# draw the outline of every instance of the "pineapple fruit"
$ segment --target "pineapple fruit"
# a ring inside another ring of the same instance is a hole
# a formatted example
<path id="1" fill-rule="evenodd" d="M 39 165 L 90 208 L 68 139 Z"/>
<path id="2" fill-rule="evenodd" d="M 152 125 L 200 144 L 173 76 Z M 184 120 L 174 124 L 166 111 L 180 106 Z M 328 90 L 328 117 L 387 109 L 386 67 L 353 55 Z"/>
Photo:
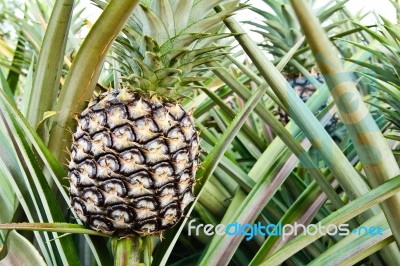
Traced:
<path id="1" fill-rule="evenodd" d="M 193 190 L 199 154 L 199 134 L 196 130 L 192 113 L 184 110 L 179 100 L 193 92 L 193 82 L 200 79 L 197 75 L 198 67 L 213 60 L 219 55 L 218 46 L 210 46 L 210 43 L 230 35 L 218 32 L 222 25 L 222 20 L 231 15 L 238 7 L 230 1 L 223 12 L 217 13 L 213 11 L 213 6 L 226 2 L 211 0 L 156 0 L 143 2 L 135 11 L 123 32 L 116 40 L 115 50 L 124 78 L 120 88 L 112 89 L 95 97 L 77 118 L 78 125 L 73 137 L 69 170 L 71 204 L 80 220 L 92 229 L 111 235 L 125 236 L 134 235 L 144 236 L 158 234 L 176 224 L 183 215 L 185 207 L 194 199 Z M 128 44 L 130 49 L 120 49 Z"/>
<path id="2" fill-rule="evenodd" d="M 308 99 L 316 90 L 315 86 L 311 84 L 309 80 L 305 77 L 299 74 L 296 75 L 286 76 L 286 79 L 290 86 L 295 90 L 296 94 L 300 97 L 302 101 L 307 102 Z M 279 108 L 278 109 L 279 120 L 285 125 L 290 121 L 289 116 L 285 113 L 283 109 Z M 315 79 L 320 83 L 324 83 L 324 79 L 322 75 L 318 72 L 312 70 L 312 74 Z M 324 105 L 322 108 L 325 107 Z"/>
<path id="3" fill-rule="evenodd" d="M 295 76 L 287 76 L 286 79 L 289 84 L 294 90 L 299 97 L 300 97 L 303 102 L 307 102 L 308 100 L 313 94 L 316 90 L 315 86 L 310 83 L 309 79 L 299 74 Z M 339 117 L 336 112 L 325 126 L 325 130 L 333 136 L 336 141 L 339 138 L 334 133 L 337 128 L 337 125 L 339 121 Z M 283 125 L 287 125 L 290 120 L 289 116 L 283 109 L 278 106 L 275 106 L 275 113 L 277 113 L 280 121 Z M 312 68 L 311 73 L 317 82 L 323 84 L 325 81 L 323 77 L 319 72 Z M 322 110 L 326 107 L 326 103 L 322 105 L 316 113 Z"/>

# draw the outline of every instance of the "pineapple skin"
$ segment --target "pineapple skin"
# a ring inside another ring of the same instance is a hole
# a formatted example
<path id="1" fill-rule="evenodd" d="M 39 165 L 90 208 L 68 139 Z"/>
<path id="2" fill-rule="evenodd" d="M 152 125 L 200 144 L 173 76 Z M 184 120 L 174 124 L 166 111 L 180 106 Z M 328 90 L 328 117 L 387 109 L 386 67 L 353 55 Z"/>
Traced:
<path id="1" fill-rule="evenodd" d="M 124 236 L 135 235 L 141 236 L 158 234 L 176 224 L 183 215 L 185 207 L 193 200 L 193 189 L 199 154 L 199 135 L 194 124 L 192 114 L 184 110 L 180 104 L 159 97 L 137 94 L 125 88 L 103 93 L 89 103 L 88 107 L 77 117 L 78 125 L 73 137 L 68 175 L 70 183 L 71 205 L 82 222 L 94 230 L 110 235 Z"/>

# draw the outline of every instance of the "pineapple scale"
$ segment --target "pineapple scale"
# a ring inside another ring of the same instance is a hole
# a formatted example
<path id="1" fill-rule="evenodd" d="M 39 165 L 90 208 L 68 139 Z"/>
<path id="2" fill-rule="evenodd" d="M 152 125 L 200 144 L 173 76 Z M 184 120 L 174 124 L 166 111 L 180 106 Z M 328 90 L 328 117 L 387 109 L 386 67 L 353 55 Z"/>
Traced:
<path id="1" fill-rule="evenodd" d="M 158 98 L 150 97 L 131 92 L 124 88 L 120 90 L 112 90 L 99 96 L 90 102 L 88 106 L 78 117 L 78 125 L 73 137 L 69 170 L 71 204 L 81 221 L 92 229 L 111 235 L 125 236 L 130 235 L 147 235 L 156 234 L 175 225 L 183 215 L 185 207 L 193 200 L 193 189 L 199 154 L 199 135 L 194 125 L 192 115 L 184 110 L 180 104 Z"/>

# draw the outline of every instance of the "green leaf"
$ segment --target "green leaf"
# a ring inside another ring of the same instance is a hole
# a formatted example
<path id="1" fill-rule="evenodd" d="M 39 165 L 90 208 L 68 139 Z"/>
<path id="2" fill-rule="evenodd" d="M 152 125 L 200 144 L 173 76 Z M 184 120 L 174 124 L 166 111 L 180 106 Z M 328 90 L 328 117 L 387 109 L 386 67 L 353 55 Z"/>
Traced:
<path id="1" fill-rule="evenodd" d="M 20 31 L 19 33 L 18 40 L 17 44 L 16 49 L 14 52 L 14 56 L 13 58 L 11 67 L 7 77 L 7 81 L 13 94 L 15 94 L 15 92 L 17 88 L 20 74 L 21 70 L 21 62 L 23 62 L 24 53 L 25 51 L 24 42 Z"/>
<path id="2" fill-rule="evenodd" d="M 29 102 L 31 97 L 32 89 L 33 78 L 34 72 L 35 58 L 36 57 L 32 56 L 31 63 L 29 67 L 25 83 L 24 92 L 22 96 L 22 100 L 21 111 L 25 116 L 27 116 L 29 107 Z"/>
<path id="3" fill-rule="evenodd" d="M 46 111 L 45 113 L 44 111 L 43 117 L 39 122 L 37 126 L 38 129 L 41 125 L 43 123 L 48 119 L 53 116 L 57 114 L 57 112 L 53 111 Z"/>
<path id="4" fill-rule="evenodd" d="M 142 29 L 143 33 L 143 36 L 150 36 L 155 40 L 158 45 L 161 45 L 166 42 L 170 38 L 169 33 L 166 27 L 169 24 L 164 24 L 160 17 L 150 9 L 143 5 L 139 5 L 139 9 L 134 12 L 138 14 L 139 19 L 144 22 L 142 24 L 146 26 Z M 145 51 L 144 47 L 142 51 Z M 141 44 L 144 45 L 146 44 Z"/>
<path id="5" fill-rule="evenodd" d="M 1 68 L 0 69 L 0 83 L 2 86 L 0 87 L 8 96 L 9 97 L 12 99 L 13 99 L 13 92 L 12 92 Z"/>
<path id="6" fill-rule="evenodd" d="M 6 176 L 5 170 L 4 170 L 0 168 L 0 206 L 2 206 L 2 208 L 0 208 L 0 223 L 4 223 L 11 222 L 12 219 L 15 213 L 16 208 L 18 203 L 15 193 L 12 188 L 11 184 L 9 184 L 9 183 Z M 0 232 L 0 246 L 4 240 L 4 236 L 3 232 Z"/>
<path id="7" fill-rule="evenodd" d="M 33 79 L 33 85 L 31 89 L 31 97 L 29 98 L 29 102 L 27 116 L 28 120 L 34 127 L 38 126 L 39 121 L 43 116 L 45 112 L 51 110 L 57 96 L 60 86 L 60 78 L 64 60 L 65 52 L 74 4 L 74 0 L 61 0 L 55 2 L 52 11 L 41 46 L 35 73 Z M 46 136 L 45 132 L 41 133 L 42 138 Z"/>
<path id="8" fill-rule="evenodd" d="M 0 253 L 0 259 L 2 264 L 7 265 L 32 265 L 43 266 L 47 265 L 40 254 L 35 248 L 33 244 L 31 243 L 25 238 L 13 230 L 8 234 L 7 241 L 4 245 Z"/>
<path id="9" fill-rule="evenodd" d="M 110 236 L 93 230 L 86 227 L 82 225 L 66 223 L 62 223 L 56 222 L 58 223 L 12 223 L 0 224 L 0 229 L 5 230 L 12 230 L 31 231 L 50 232 L 54 232 L 72 234 L 83 234 L 99 236 L 108 237 Z"/>

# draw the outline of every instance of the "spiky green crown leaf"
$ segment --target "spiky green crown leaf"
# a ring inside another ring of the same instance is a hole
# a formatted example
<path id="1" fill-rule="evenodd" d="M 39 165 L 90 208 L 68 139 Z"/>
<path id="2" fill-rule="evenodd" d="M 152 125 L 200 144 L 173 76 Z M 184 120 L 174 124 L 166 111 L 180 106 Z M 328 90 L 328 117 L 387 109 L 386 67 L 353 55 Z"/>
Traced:
<path id="1" fill-rule="evenodd" d="M 117 37 L 114 47 L 114 57 L 119 63 L 119 69 L 122 73 L 123 79 L 128 86 L 147 93 L 154 93 L 170 99 L 176 99 L 185 95 L 192 87 L 192 83 L 201 79 L 197 74 L 198 66 L 215 60 L 224 53 L 218 50 L 222 47 L 210 44 L 220 39 L 231 35 L 221 32 L 222 21 L 243 6 L 238 6 L 239 1 L 213 0 L 143 0 L 135 10 L 123 31 L 121 35 Z M 213 9 L 216 5 L 223 5 L 225 10 L 217 14 Z"/>
<path id="2" fill-rule="evenodd" d="M 303 36 L 300 24 L 291 5 L 290 0 L 262 0 L 269 8 L 265 7 L 261 8 L 257 7 L 250 7 L 250 9 L 258 14 L 263 18 L 261 22 L 251 21 L 247 21 L 245 22 L 258 28 L 253 30 L 254 31 L 262 35 L 264 40 L 260 45 L 264 47 L 271 54 L 278 59 L 283 57 L 300 39 Z M 323 6 L 315 9 L 315 0 L 308 0 L 309 4 L 313 7 L 314 12 L 319 19 L 325 25 L 324 29 L 328 32 L 338 27 L 347 20 L 342 20 L 332 19 L 333 16 L 338 14 L 336 12 L 342 9 L 347 0 L 341 1 L 329 1 Z M 296 54 L 295 59 L 308 69 L 315 64 L 309 51 Z M 291 73 L 296 72 L 289 63 L 285 69 L 286 72 Z M 303 44 L 299 50 L 301 51 L 307 44 Z"/>

